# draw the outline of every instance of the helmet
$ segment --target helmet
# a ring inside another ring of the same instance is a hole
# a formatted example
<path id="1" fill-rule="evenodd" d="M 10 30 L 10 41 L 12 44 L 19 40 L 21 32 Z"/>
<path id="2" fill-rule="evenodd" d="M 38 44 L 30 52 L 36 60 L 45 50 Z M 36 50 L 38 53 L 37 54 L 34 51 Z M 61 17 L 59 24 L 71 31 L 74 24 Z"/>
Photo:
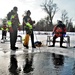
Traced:
<path id="1" fill-rule="evenodd" d="M 29 11 L 28 9 L 27 14 L 30 13 L 31 15 L 30 9 Z"/>
<path id="2" fill-rule="evenodd" d="M 19 9 L 15 6 L 13 9 L 16 11 Z"/>

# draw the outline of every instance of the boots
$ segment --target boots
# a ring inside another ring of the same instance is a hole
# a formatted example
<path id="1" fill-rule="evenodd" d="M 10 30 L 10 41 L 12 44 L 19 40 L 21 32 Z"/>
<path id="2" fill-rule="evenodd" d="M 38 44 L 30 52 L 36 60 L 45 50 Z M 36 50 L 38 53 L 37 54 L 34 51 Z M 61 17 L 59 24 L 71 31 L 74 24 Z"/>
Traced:
<path id="1" fill-rule="evenodd" d="M 61 45 L 63 44 L 63 40 L 60 40 L 60 47 L 63 48 L 68 48 L 66 47 Z"/>
<path id="2" fill-rule="evenodd" d="M 47 46 L 50 47 L 54 47 L 55 45 L 55 39 L 57 38 L 53 37 L 53 45 Z"/>

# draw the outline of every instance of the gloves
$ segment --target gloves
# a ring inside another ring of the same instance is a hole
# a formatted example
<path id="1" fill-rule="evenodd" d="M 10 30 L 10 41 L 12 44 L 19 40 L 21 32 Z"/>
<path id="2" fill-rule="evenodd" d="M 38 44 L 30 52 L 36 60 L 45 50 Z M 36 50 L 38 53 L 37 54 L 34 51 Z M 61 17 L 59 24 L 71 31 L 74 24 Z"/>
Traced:
<path id="1" fill-rule="evenodd" d="M 66 34 L 63 34 L 63 36 L 64 38 Z"/>
<path id="2" fill-rule="evenodd" d="M 54 32 L 52 32 L 52 35 L 54 35 Z"/>

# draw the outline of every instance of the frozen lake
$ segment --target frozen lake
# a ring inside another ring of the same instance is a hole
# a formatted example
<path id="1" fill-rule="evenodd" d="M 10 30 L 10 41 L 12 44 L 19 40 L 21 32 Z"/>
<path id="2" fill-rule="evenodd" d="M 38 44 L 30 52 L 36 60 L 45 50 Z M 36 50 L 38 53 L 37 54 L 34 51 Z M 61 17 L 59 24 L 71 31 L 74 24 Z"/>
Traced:
<path id="1" fill-rule="evenodd" d="M 74 50 L 75 48 L 71 48 L 74 46 L 75 46 L 75 33 L 73 32 L 67 32 L 66 36 L 67 35 L 70 36 L 70 47 L 66 49 L 60 48 L 59 46 L 61 45 L 59 43 L 55 43 L 55 47 L 51 48 L 50 52 L 51 50 L 51 52 L 56 51 L 57 54 L 59 51 L 64 52 L 66 52 L 66 54 L 68 50 L 69 52 L 68 53 L 75 53 L 74 52 Z M 44 49 L 49 50 L 49 47 L 46 46 L 47 40 L 47 36 L 52 35 L 51 33 L 53 32 L 49 32 L 39 31 L 40 32 L 34 31 L 34 41 L 41 41 L 44 47 L 39 48 L 43 50 Z M 4 44 L 0 43 L 1 44 L 0 49 L 5 49 L 3 50 L 8 49 L 9 50 L 10 49 L 10 45 L 9 42 L 5 42 L 7 43 L 2 43 Z M 25 32 L 23 35 L 23 31 L 19 31 L 18 34 L 19 35 L 23 36 L 22 37 L 23 40 L 25 36 Z M 23 48 L 23 42 L 21 43 L 16 44 L 17 46 L 18 44 L 20 48 Z M 29 40 L 29 46 L 31 50 L 31 37 Z M 9 33 L 7 33 L 7 38 L 9 41 Z M 0 40 L 1 38 L 1 30 L 0 32 Z M 64 43 L 62 44 L 66 46 L 66 44 Z M 72 58 L 73 56 L 74 55 L 75 55 L 75 54 L 74 54 L 72 54 Z M 39 33 L 39 34 L 38 35 L 38 33 Z M 18 37 L 18 39 L 19 39 L 19 38 Z M 59 39 L 59 38 L 58 37 L 58 39 Z M 51 44 L 52 44 L 52 43 L 51 42 Z M 72 51 L 73 52 L 71 52 L 71 51 Z M 65 53 L 64 54 L 65 56 Z M 69 54 L 67 54 L 67 55 L 68 55 Z"/>
<path id="2" fill-rule="evenodd" d="M 46 45 L 47 35 L 46 33 L 48 33 L 50 36 L 51 34 L 51 32 L 44 32 L 39 32 L 42 34 L 38 35 L 37 33 L 40 33 L 38 32 L 34 32 L 34 37 L 35 39 L 33 40 L 38 41 L 36 40 L 41 41 L 42 41 L 42 42 L 44 46 L 39 48 L 37 47 L 36 49 L 32 49 L 31 46 L 31 38 L 29 41 L 29 49 L 27 50 L 25 50 L 22 43 L 17 43 L 16 45 L 21 48 L 21 50 L 20 48 L 17 52 L 16 50 L 16 54 L 15 56 L 11 56 L 10 54 L 11 50 L 10 51 L 10 46 L 9 42 L 1 43 L 0 44 L 0 61 L 1 59 L 0 64 L 0 75 L 75 75 L 75 48 L 72 47 L 75 46 L 75 33 L 73 33 L 67 32 L 67 35 L 70 36 L 70 47 L 66 49 L 64 48 L 60 48 L 59 46 L 59 42 L 58 44 L 57 42 L 55 47 L 47 47 Z M 22 36 L 23 39 L 25 35 L 25 33 L 24 35 L 22 31 L 17 34 Z M 7 33 L 7 37 L 9 37 L 9 33 Z M 0 32 L 0 39 L 1 37 L 1 30 Z M 10 71 L 9 69 L 10 67 Z"/>

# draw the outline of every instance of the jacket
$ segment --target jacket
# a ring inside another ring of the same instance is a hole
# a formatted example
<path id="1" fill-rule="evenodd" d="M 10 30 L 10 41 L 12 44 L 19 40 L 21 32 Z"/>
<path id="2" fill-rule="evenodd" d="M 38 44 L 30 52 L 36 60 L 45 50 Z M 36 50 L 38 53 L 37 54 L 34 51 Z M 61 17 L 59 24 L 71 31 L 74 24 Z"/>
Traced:
<path id="1" fill-rule="evenodd" d="M 1 28 L 2 31 L 8 31 L 8 27 L 5 25 L 4 24 Z"/>
<path id="2" fill-rule="evenodd" d="M 18 14 L 16 12 L 16 15 L 13 11 L 13 10 L 7 14 L 8 23 L 7 21 L 8 27 L 12 27 L 13 29 L 17 29 L 18 26 L 20 26 L 19 17 L 18 19 Z"/>
<path id="3" fill-rule="evenodd" d="M 31 18 L 28 16 L 24 16 L 23 21 L 23 25 L 25 29 L 27 34 L 31 34 L 32 33 L 33 25 Z"/>

